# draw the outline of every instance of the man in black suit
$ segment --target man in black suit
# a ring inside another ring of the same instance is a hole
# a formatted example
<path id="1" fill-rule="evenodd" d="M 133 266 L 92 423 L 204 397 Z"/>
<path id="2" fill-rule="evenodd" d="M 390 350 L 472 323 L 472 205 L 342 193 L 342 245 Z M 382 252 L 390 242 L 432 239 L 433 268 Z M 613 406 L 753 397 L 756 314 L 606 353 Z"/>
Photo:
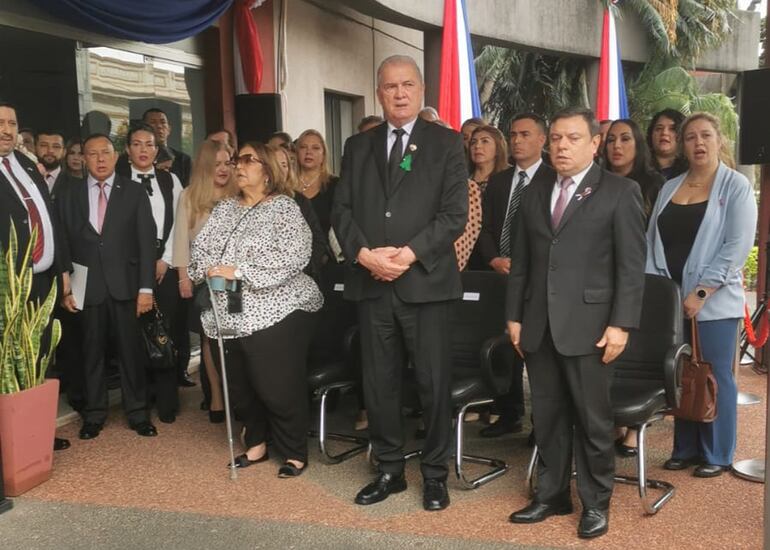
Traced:
<path id="1" fill-rule="evenodd" d="M 542 161 L 542 153 L 546 140 L 546 123 L 539 115 L 532 113 L 521 113 L 512 120 L 510 134 L 510 149 L 515 165 L 491 177 L 483 197 L 482 209 L 483 223 L 477 244 L 477 248 L 484 264 L 498 272 L 506 275 L 510 272 L 511 258 L 511 246 L 515 241 L 516 219 L 523 191 L 532 183 L 542 180 L 553 182 L 555 178 L 555 171 Z M 523 374 L 523 362 L 517 357 L 513 370 L 510 392 L 496 399 L 496 407 L 500 415 L 497 421 L 481 430 L 482 437 L 498 437 L 507 433 L 516 433 L 522 430 L 521 419 L 524 415 Z"/>
<path id="2" fill-rule="evenodd" d="M 191 173 L 192 163 L 190 156 L 183 152 L 170 147 L 167 143 L 168 138 L 172 132 L 172 128 L 169 123 L 168 118 L 165 112 L 158 108 L 152 108 L 145 111 L 142 118 L 143 122 L 152 127 L 155 133 L 158 147 L 165 147 L 169 153 L 173 156 L 173 161 L 171 165 L 170 171 L 178 177 L 183 187 L 187 187 Z"/>
<path id="3" fill-rule="evenodd" d="M 613 421 L 610 393 L 613 371 L 611 363 L 625 349 L 629 330 L 638 327 L 642 302 L 645 258 L 644 215 L 640 190 L 634 182 L 607 172 L 592 161 L 600 140 L 599 126 L 590 110 L 576 108 L 563 111 L 553 117 L 549 133 L 551 161 L 558 175 L 553 181 L 534 182 L 522 198 L 511 264 L 507 302 L 508 327 L 513 345 L 526 360 L 532 394 L 533 418 L 539 453 L 537 492 L 530 505 L 510 515 L 513 523 L 538 523 L 551 515 L 571 514 L 570 483 L 574 440 L 578 492 L 583 508 L 577 535 L 584 538 L 598 537 L 607 531 L 614 472 Z"/>
<path id="4" fill-rule="evenodd" d="M 346 258 L 351 259 L 345 280 L 345 298 L 357 301 L 361 331 L 365 400 L 369 415 L 370 441 L 381 472 L 376 481 L 363 488 L 354 499 L 360 505 L 372 504 L 406 489 L 401 412 L 401 377 L 407 353 L 415 366 L 427 434 L 420 461 L 424 481 L 423 503 L 425 510 L 441 510 L 450 504 L 446 482 L 451 433 L 449 316 L 453 301 L 461 296 L 462 288 L 453 245 L 466 225 L 468 207 L 467 174 L 461 135 L 441 126 L 417 119 L 424 93 L 422 74 L 412 57 L 392 55 L 379 66 L 377 93 L 387 122 L 347 140 L 332 216 L 333 226 Z"/>
<path id="5" fill-rule="evenodd" d="M 96 133 L 85 140 L 83 149 L 88 176 L 85 185 L 65 194 L 58 199 L 57 206 L 64 234 L 64 242 L 71 262 L 88 268 L 83 304 L 78 304 L 66 282 L 62 306 L 70 312 L 81 310 L 84 338 L 83 343 L 86 403 L 83 413 L 84 422 L 80 432 L 80 439 L 91 439 L 98 436 L 107 417 L 108 400 L 106 379 L 105 350 L 112 335 L 117 344 L 122 388 L 122 399 L 130 427 L 143 436 L 157 436 L 156 428 L 149 421 L 146 399 L 146 382 L 136 317 L 152 309 L 155 266 L 155 227 L 148 197 L 142 186 L 115 174 L 117 155 L 109 136 Z"/>
<path id="6" fill-rule="evenodd" d="M 61 272 L 63 258 L 57 222 L 47 187 L 34 163 L 24 155 L 14 150 L 18 133 L 18 121 L 15 107 L 10 103 L 0 102 L 0 242 L 4 253 L 8 248 L 11 222 L 15 228 L 18 241 L 18 252 L 15 265 L 20 267 L 30 241 L 32 231 L 37 229 L 37 239 L 31 255 L 33 277 L 29 301 L 41 302 L 46 299 Z M 54 450 L 61 450 L 70 447 L 69 440 L 54 438 Z M 40 349 L 44 353 L 50 342 L 50 331 L 45 331 Z"/>

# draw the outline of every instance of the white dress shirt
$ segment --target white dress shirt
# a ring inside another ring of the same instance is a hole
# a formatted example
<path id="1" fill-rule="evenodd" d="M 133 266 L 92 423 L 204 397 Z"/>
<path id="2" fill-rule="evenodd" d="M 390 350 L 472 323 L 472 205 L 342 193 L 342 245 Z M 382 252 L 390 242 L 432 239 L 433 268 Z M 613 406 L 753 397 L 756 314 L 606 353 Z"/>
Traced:
<path id="1" fill-rule="evenodd" d="M 87 179 L 89 206 L 89 222 L 98 233 L 98 207 L 100 190 L 99 187 L 99 181 L 89 174 Z M 109 204 L 109 201 L 115 178 L 115 172 L 104 180 L 105 184 L 104 191 Z M 152 288 L 140 288 L 138 292 L 142 293 L 153 294 Z"/>
<path id="2" fill-rule="evenodd" d="M 156 240 L 163 240 L 163 230 L 165 226 L 165 217 L 166 211 L 164 198 L 157 180 L 157 176 L 154 168 L 144 173 L 131 166 L 131 179 L 141 185 L 141 175 L 148 174 L 153 176 L 150 181 L 153 192 L 149 197 L 153 216 L 156 226 Z M 179 197 L 183 189 L 179 179 L 175 174 L 170 173 L 173 182 L 172 191 L 173 202 L 172 209 L 176 214 Z M 173 241 L 171 236 L 175 233 L 173 225 L 161 259 L 169 265 L 172 264 L 173 249 L 172 245 Z"/>
<path id="3" fill-rule="evenodd" d="M 406 132 L 401 138 L 402 142 L 402 149 L 406 155 L 407 151 L 406 148 L 409 141 L 410 137 L 417 119 L 416 118 L 400 127 Z M 388 122 L 387 124 L 388 130 L 386 145 L 386 158 L 389 158 L 391 151 L 396 139 L 396 135 L 392 131 L 397 129 L 392 123 Z"/>
<path id="4" fill-rule="evenodd" d="M 46 271 L 53 265 L 55 250 L 54 238 L 52 225 L 46 203 L 38 188 L 31 177 L 18 161 L 15 154 L 9 154 L 7 157 L 10 163 L 12 172 L 24 187 L 40 213 L 44 243 L 43 253 L 41 259 L 33 265 L 33 273 L 41 273 Z M 27 208 L 22 195 L 13 179 L 0 161 L 0 170 L 9 182 L 22 204 Z M 31 221 L 28 221 L 30 234 L 32 230 Z"/>
<path id="5" fill-rule="evenodd" d="M 568 206 L 573 197 L 582 180 L 593 165 L 593 161 L 582 171 L 572 177 L 573 183 L 567 187 L 567 204 Z M 557 174 L 557 180 L 554 184 L 550 204 L 550 208 L 552 215 L 561 190 L 561 182 L 565 177 Z"/>
<path id="6" fill-rule="evenodd" d="M 525 189 L 528 186 L 535 174 L 542 164 L 542 158 L 539 158 L 536 162 L 526 169 L 522 169 L 519 165 L 516 165 L 508 198 L 505 217 L 506 220 L 508 216 L 508 209 L 510 206 L 510 200 L 518 184 L 521 172 L 525 172 L 526 176 L 523 183 Z"/>

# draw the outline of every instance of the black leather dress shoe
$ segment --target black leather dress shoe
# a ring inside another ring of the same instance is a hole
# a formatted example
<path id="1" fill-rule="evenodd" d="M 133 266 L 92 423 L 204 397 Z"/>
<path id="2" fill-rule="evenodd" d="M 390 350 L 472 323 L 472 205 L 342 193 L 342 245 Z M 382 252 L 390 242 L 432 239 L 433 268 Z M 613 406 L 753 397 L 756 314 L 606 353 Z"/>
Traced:
<path id="1" fill-rule="evenodd" d="M 156 428 L 151 422 L 145 421 L 147 422 L 141 422 L 136 424 L 130 427 L 139 435 L 145 437 L 153 437 L 159 435 Z"/>
<path id="2" fill-rule="evenodd" d="M 375 481 L 369 484 L 359 491 L 355 498 L 355 503 L 361 505 L 368 505 L 377 503 L 382 501 L 392 494 L 402 492 L 407 489 L 407 484 L 403 474 L 398 475 L 386 473 L 381 473 Z"/>
<path id="3" fill-rule="evenodd" d="M 621 457 L 632 457 L 637 456 L 638 452 L 638 448 L 630 446 L 624 444 L 624 438 L 620 438 L 615 441 L 615 450 L 617 455 Z"/>
<path id="4" fill-rule="evenodd" d="M 725 466 L 709 464 L 702 464 L 695 469 L 693 473 L 694 477 L 705 478 L 710 478 L 720 476 L 722 473 L 730 468 L 729 466 Z"/>
<path id="5" fill-rule="evenodd" d="M 158 419 L 162 422 L 168 424 L 174 423 L 176 419 L 176 415 L 173 413 L 167 413 L 163 414 L 158 414 Z"/>
<path id="6" fill-rule="evenodd" d="M 480 436 L 487 438 L 495 438 L 511 433 L 520 433 L 523 429 L 521 420 L 511 421 L 500 418 L 494 423 L 484 428 L 480 432 Z"/>
<path id="7" fill-rule="evenodd" d="M 694 465 L 701 463 L 698 458 L 683 459 L 671 458 L 665 462 L 663 466 L 664 469 L 673 471 L 682 470 Z"/>
<path id="8" fill-rule="evenodd" d="M 54 441 L 53 447 L 54 451 L 58 451 L 68 449 L 71 445 L 69 440 L 60 438 L 55 438 Z"/>
<path id="9" fill-rule="evenodd" d="M 85 440 L 93 439 L 98 437 L 103 427 L 102 424 L 93 423 L 85 422 L 81 428 L 79 434 L 79 438 Z"/>
<path id="10" fill-rule="evenodd" d="M 512 523 L 529 524 L 541 522 L 549 517 L 556 515 L 567 515 L 573 513 L 573 508 L 571 502 L 566 502 L 558 504 L 547 504 L 533 501 L 526 507 L 513 513 L 509 517 L 509 521 Z"/>
<path id="11" fill-rule="evenodd" d="M 578 527 L 578 536 L 581 538 L 594 538 L 605 534 L 608 530 L 609 522 L 608 518 L 609 514 L 609 510 L 589 509 L 584 509 Z"/>
<path id="12" fill-rule="evenodd" d="M 197 384 L 194 382 L 186 371 L 179 373 L 178 380 L 178 387 L 193 387 Z"/>
<path id="13" fill-rule="evenodd" d="M 450 500 L 447 488 L 446 481 L 434 479 L 424 479 L 423 496 L 423 506 L 426 511 L 439 511 L 449 507 Z"/>

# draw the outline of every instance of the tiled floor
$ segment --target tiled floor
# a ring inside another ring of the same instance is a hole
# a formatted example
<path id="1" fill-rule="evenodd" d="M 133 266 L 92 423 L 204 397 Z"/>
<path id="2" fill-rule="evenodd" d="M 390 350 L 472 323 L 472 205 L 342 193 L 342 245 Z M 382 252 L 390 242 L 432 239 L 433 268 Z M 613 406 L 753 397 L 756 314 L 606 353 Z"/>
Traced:
<path id="1" fill-rule="evenodd" d="M 258 522 L 326 533 L 315 546 L 300 536 L 291 546 L 298 548 L 315 547 L 359 548 L 368 536 L 379 541 L 370 547 L 455 547 L 457 541 L 467 540 L 475 548 L 499 546 L 508 543 L 516 547 L 559 548 L 588 547 L 596 549 L 757 549 L 761 547 L 763 485 L 748 482 L 728 474 L 712 480 L 695 479 L 688 471 L 669 472 L 660 468 L 670 450 L 672 421 L 666 421 L 649 429 L 649 476 L 670 481 L 678 488 L 675 497 L 654 517 L 643 516 L 634 487 L 617 486 L 612 504 L 610 534 L 588 543 L 575 537 L 578 515 L 559 517 L 531 527 L 507 523 L 509 513 L 525 504 L 524 471 L 529 453 L 525 433 L 489 442 L 476 436 L 479 424 L 469 424 L 470 443 L 467 451 L 506 459 L 511 467 L 506 476 L 473 492 L 460 489 L 456 483 L 450 483 L 452 505 L 442 513 L 428 513 L 421 510 L 421 488 L 418 465 L 412 462 L 407 466 L 408 490 L 372 507 L 358 507 L 351 502 L 357 490 L 371 478 L 371 470 L 363 455 L 339 465 L 325 465 L 319 459 L 312 440 L 311 464 L 306 473 L 298 479 L 285 480 L 276 478 L 277 460 L 242 470 L 237 481 L 231 481 L 225 466 L 228 460 L 225 425 L 211 425 L 199 407 L 199 387 L 183 391 L 184 411 L 174 425 L 157 424 L 161 435 L 156 438 L 140 438 L 127 428 L 119 409 L 113 409 L 108 425 L 96 441 L 78 441 L 76 423 L 59 428 L 58 435 L 72 439 L 72 449 L 56 454 L 53 479 L 16 500 L 19 508 L 58 505 L 103 511 L 100 533 L 117 535 L 126 531 L 114 510 L 126 509 L 126 517 L 143 512 L 150 529 L 156 511 L 158 522 L 184 530 L 185 518 L 209 518 L 246 529 Z M 741 389 L 762 395 L 763 404 L 740 407 L 738 459 L 764 456 L 766 378 L 742 366 L 739 378 Z M 52 521 L 37 526 L 39 537 L 68 527 L 68 514 L 52 514 Z M 632 472 L 633 461 L 618 460 L 618 471 Z M 0 532 L 4 521 L 13 521 L 13 512 L 0 517 Z"/>

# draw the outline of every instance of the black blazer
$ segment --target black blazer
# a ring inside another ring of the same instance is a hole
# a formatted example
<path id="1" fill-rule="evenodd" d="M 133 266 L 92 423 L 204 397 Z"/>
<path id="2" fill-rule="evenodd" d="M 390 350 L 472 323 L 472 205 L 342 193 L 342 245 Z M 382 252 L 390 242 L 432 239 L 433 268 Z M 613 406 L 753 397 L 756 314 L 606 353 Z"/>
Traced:
<path id="1" fill-rule="evenodd" d="M 482 227 L 476 247 L 480 254 L 485 269 L 490 268 L 489 263 L 495 258 L 500 257 L 499 247 L 513 180 L 516 170 L 515 166 L 493 175 L 490 179 L 482 200 Z M 555 182 L 556 172 L 549 166 L 543 162 L 533 176 L 532 181 L 528 183 L 528 187 L 534 184 L 540 179 L 544 179 L 550 182 Z M 511 223 L 511 244 L 515 242 L 516 217 Z"/>
<path id="2" fill-rule="evenodd" d="M 610 173 L 594 164 L 579 185 L 556 230 L 552 229 L 550 203 L 555 180 L 532 182 L 522 197 L 510 274 L 507 301 L 507 319 L 522 322 L 521 346 L 527 353 L 538 350 L 548 325 L 557 351 L 562 355 L 573 356 L 603 353 L 596 345 L 608 325 L 630 329 L 638 327 L 643 295 L 646 248 L 644 232 L 644 214 L 639 186 L 631 180 Z"/>
<path id="3" fill-rule="evenodd" d="M 50 192 L 51 198 L 55 204 L 57 197 L 80 185 L 85 185 L 85 180 L 71 175 L 67 173 L 62 168 Z"/>
<path id="4" fill-rule="evenodd" d="M 178 177 L 183 188 L 188 186 L 192 168 L 192 161 L 190 156 L 183 152 L 169 147 L 174 155 L 174 159 L 171 166 L 170 171 Z"/>
<path id="5" fill-rule="evenodd" d="M 135 300 L 140 288 L 154 288 L 156 228 L 147 194 L 142 186 L 128 179 L 115 175 L 101 234 L 93 228 L 89 221 L 88 185 L 84 184 L 60 196 L 57 201 L 57 208 L 61 222 L 67 254 L 71 261 L 88 267 L 88 277 L 84 304 L 78 306 L 99 305 L 108 295 L 115 300 Z M 72 264 L 66 268 L 72 272 Z"/>
<path id="6" fill-rule="evenodd" d="M 16 262 L 17 269 L 19 268 L 30 239 L 30 230 L 27 211 L 15 189 L 15 183 L 8 180 L 0 170 L 0 241 L 4 253 L 8 249 L 9 241 L 10 226 L 12 220 L 16 230 L 18 243 L 18 250 Z M 54 236 L 54 261 L 51 275 L 61 274 L 63 265 L 66 261 L 62 247 L 58 219 L 50 197 L 48 188 L 42 176 L 33 162 L 23 154 L 14 151 L 13 154 L 19 163 L 36 185 L 45 203 L 48 216 L 50 220 Z"/>
<path id="7" fill-rule="evenodd" d="M 341 178 L 337 186 L 332 213 L 332 224 L 349 266 L 346 273 L 344 294 L 347 299 L 360 300 L 380 296 L 392 285 L 398 296 L 405 302 L 422 303 L 460 298 L 462 291 L 456 256 L 453 243 L 463 232 L 468 216 L 468 194 L 464 147 L 460 134 L 418 118 L 403 153 L 412 156 L 411 171 L 401 170 L 396 182 L 389 185 L 387 179 L 387 123 L 347 139 L 343 158 Z M 368 271 L 354 262 L 361 248 L 409 245 L 418 260 L 400 277 L 391 283 L 376 281 Z"/>

